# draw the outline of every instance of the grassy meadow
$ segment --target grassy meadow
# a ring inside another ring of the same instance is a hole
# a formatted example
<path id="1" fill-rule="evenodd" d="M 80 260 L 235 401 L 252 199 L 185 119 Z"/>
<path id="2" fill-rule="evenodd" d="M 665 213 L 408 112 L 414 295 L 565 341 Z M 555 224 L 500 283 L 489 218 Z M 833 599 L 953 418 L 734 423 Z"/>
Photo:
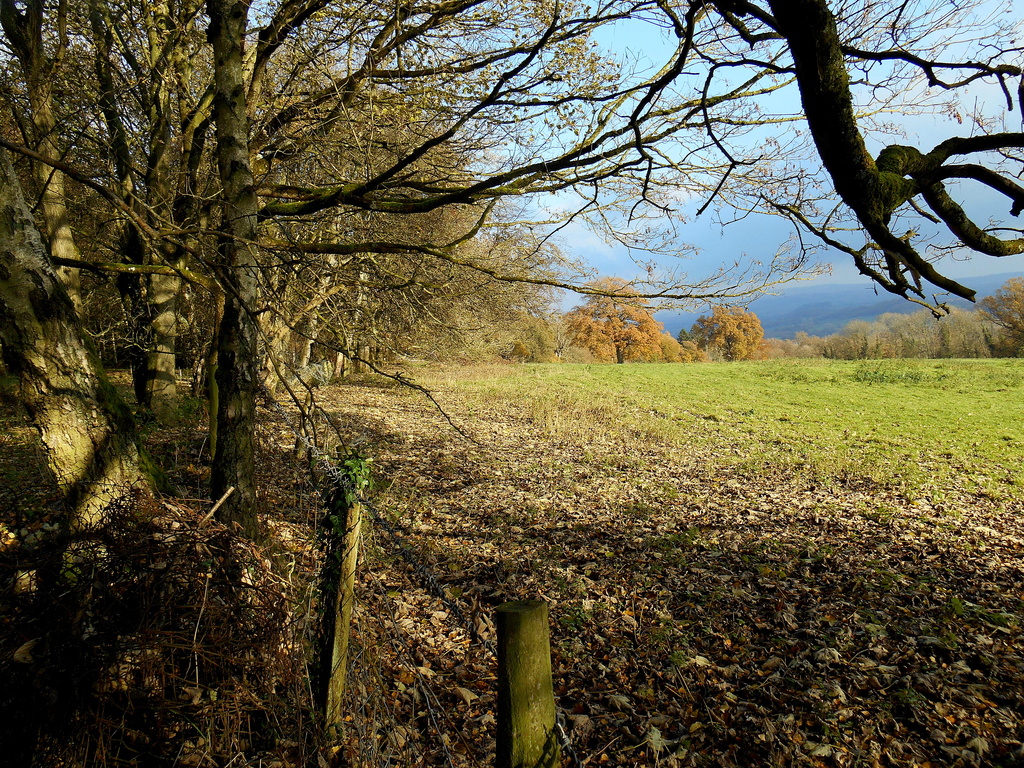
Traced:
<path id="1" fill-rule="evenodd" d="M 490 366 L 426 374 L 424 384 L 441 383 L 485 400 L 495 398 L 519 401 L 538 430 L 553 438 L 583 438 L 594 430 L 699 449 L 731 453 L 733 462 L 757 473 L 789 474 L 825 482 L 866 482 L 938 499 L 951 485 L 999 498 L 1024 494 L 1024 360 L 881 360 L 859 361 L 786 360 L 684 365 L 550 365 Z"/>
<path id="2" fill-rule="evenodd" d="M 587 765 L 684 767 L 689 766 L 1020 766 L 1024 760 L 1024 473 L 1024 361 L 782 361 L 688 365 L 485 365 L 413 368 L 405 372 L 431 391 L 440 410 L 418 393 L 376 380 L 336 388 L 333 411 L 372 452 L 382 481 L 377 497 L 451 595 L 486 609 L 505 601 L 544 598 L 550 605 L 556 699 L 571 721 L 571 734 Z M 480 693 L 470 706 L 457 709 L 473 734 L 493 701 L 486 664 L 474 666 L 474 644 L 465 651 L 429 654 L 432 670 Z M 365 594 L 369 614 L 417 615 L 432 604 L 416 577 L 391 575 L 385 593 Z M 442 649 L 449 630 L 424 627 L 402 641 Z M 490 758 L 485 746 L 476 757 L 484 765 Z"/>

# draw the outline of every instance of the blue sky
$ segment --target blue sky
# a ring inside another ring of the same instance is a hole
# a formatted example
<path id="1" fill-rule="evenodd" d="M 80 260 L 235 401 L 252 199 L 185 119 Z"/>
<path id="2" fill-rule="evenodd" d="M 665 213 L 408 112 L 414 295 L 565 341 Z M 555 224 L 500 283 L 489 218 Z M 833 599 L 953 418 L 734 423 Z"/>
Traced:
<path id="1" fill-rule="evenodd" d="M 756 214 L 743 221 L 723 226 L 714 222 L 709 212 L 703 216 L 683 225 L 680 231 L 681 236 L 701 250 L 697 254 L 680 262 L 680 266 L 696 278 L 710 273 L 723 263 L 738 259 L 767 262 L 793 231 L 791 225 L 777 217 Z M 585 261 L 601 274 L 628 277 L 638 274 L 639 270 L 623 246 L 610 244 L 580 225 L 564 231 L 562 241 L 569 252 Z M 998 258 L 977 254 L 967 258 L 943 260 L 943 270 L 954 278 L 1024 271 L 1024 255 Z M 814 278 L 810 282 L 839 283 L 869 282 L 856 269 L 849 257 L 832 250 L 819 253 L 819 263 L 830 265 L 830 273 Z"/>
<path id="2" fill-rule="evenodd" d="M 677 265 L 695 279 L 711 273 L 720 265 L 738 260 L 767 262 L 794 231 L 792 226 L 781 218 L 754 214 L 743 221 L 722 227 L 710 210 L 699 217 L 691 217 L 680 228 L 679 235 L 682 241 L 697 248 L 699 252 Z M 599 274 L 632 277 L 642 273 L 621 245 L 610 245 L 581 225 L 573 225 L 562 232 L 561 244 L 570 255 L 586 261 Z M 635 23 L 625 23 L 603 42 L 630 58 L 655 62 L 671 53 L 671 44 L 665 36 L 648 26 Z M 970 276 L 1024 272 L 1024 255 L 1000 258 L 963 254 L 957 259 L 944 259 L 940 267 L 943 272 L 970 285 Z M 905 143 L 927 149 L 949 136 L 970 134 L 970 126 L 936 115 L 924 115 L 905 121 L 902 127 L 907 136 L 893 143 Z M 954 193 L 979 222 L 987 221 L 990 215 L 1005 215 L 1010 203 L 976 185 Z M 869 279 L 858 274 L 849 257 L 835 250 L 819 253 L 819 262 L 830 266 L 830 273 L 817 278 L 813 282 L 862 284 L 870 289 Z M 992 113 L 1005 111 L 1005 100 L 995 86 L 971 91 L 975 104 L 984 106 L 986 100 L 992 101 Z M 1021 113 L 1015 110 L 1007 116 L 1014 121 L 1003 130 L 1021 130 Z M 876 152 L 883 144 L 869 138 L 869 148 Z M 1003 0 L 995 8 L 1012 10 L 1012 5 Z M 795 88 L 790 99 L 797 98 Z M 772 292 L 785 292 L 783 287 Z"/>

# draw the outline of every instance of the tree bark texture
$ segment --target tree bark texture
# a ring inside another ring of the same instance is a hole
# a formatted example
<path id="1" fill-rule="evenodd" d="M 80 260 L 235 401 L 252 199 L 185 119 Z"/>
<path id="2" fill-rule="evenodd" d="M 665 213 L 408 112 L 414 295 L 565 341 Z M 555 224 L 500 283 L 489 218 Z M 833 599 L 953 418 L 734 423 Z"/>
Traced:
<path id="1" fill-rule="evenodd" d="M 0 5 L 0 25 L 19 62 L 25 81 L 29 105 L 32 136 L 28 138 L 40 156 L 50 159 L 62 159 L 58 138 L 57 122 L 53 109 L 53 88 L 56 66 L 64 51 L 64 42 L 60 42 L 52 57 L 47 54 L 43 37 L 44 18 L 46 11 L 45 3 L 29 3 L 23 12 L 10 0 L 1 0 Z M 79 261 L 80 255 L 68 219 L 64 174 L 43 162 L 33 162 L 33 171 L 41 192 L 40 206 L 44 225 L 44 235 L 53 257 Z M 60 265 L 56 271 L 77 311 L 81 310 L 80 270 Z"/>
<path id="2" fill-rule="evenodd" d="M 254 314 L 259 294 L 257 257 L 255 243 L 257 232 L 257 201 L 250 167 L 244 62 L 247 3 L 236 0 L 206 0 L 210 23 L 207 34 L 214 53 L 215 87 L 214 112 L 223 219 L 219 270 L 226 294 L 224 312 L 220 326 L 216 378 L 219 400 L 217 416 L 217 445 L 212 474 L 212 497 L 219 498 L 231 485 L 237 489 L 219 510 L 219 519 L 229 525 L 236 524 L 250 537 L 258 534 L 254 469 L 256 396 L 259 388 L 258 331 Z"/>
<path id="3" fill-rule="evenodd" d="M 177 300 L 181 287 L 181 279 L 176 276 L 154 274 L 147 276 L 147 298 L 151 312 L 150 325 L 152 336 L 146 359 L 145 390 L 145 401 L 158 419 L 165 422 L 172 418 L 177 404 L 176 352 L 177 327 L 178 323 Z"/>
<path id="4" fill-rule="evenodd" d="M 64 174 L 42 163 L 35 163 L 35 174 L 42 191 L 42 208 L 46 239 L 49 244 L 51 255 L 55 258 L 78 261 L 82 257 L 73 236 L 67 212 Z M 56 123 L 52 113 L 51 95 L 46 87 L 46 94 L 38 93 L 32 101 L 33 121 L 37 133 L 41 137 L 37 147 L 38 153 L 49 158 L 60 158 L 55 139 Z M 82 307 L 80 269 L 72 267 L 59 266 L 57 272 L 78 313 Z"/>
<path id="5" fill-rule="evenodd" d="M 172 165 L 172 135 L 170 122 L 173 111 L 169 67 L 160 52 L 168 45 L 169 29 L 173 29 L 174 19 L 168 2 L 161 0 L 152 4 L 153 20 L 148 30 L 150 65 L 152 69 L 149 91 L 150 124 L 146 176 L 147 205 L 158 221 L 175 221 L 174 186 L 175 171 Z M 175 275 L 151 274 L 147 278 L 146 292 L 149 309 L 151 342 L 146 361 L 146 403 L 160 420 L 171 418 L 177 404 L 176 363 L 177 304 L 182 285 L 182 279 Z M 146 260 L 151 264 L 177 266 L 181 259 L 177 244 L 165 240 L 149 246 Z M 182 48 L 176 46 L 168 59 L 177 62 Z"/>
<path id="6" fill-rule="evenodd" d="M 132 414 L 105 379 L 96 357 L 84 337 L 72 303 L 48 261 L 39 232 L 24 201 L 18 181 L 8 155 L 0 151 L 0 345 L 6 365 L 20 377 L 22 399 L 39 432 L 48 463 L 66 504 L 72 529 L 101 524 L 105 507 L 113 500 L 145 484 Z"/>

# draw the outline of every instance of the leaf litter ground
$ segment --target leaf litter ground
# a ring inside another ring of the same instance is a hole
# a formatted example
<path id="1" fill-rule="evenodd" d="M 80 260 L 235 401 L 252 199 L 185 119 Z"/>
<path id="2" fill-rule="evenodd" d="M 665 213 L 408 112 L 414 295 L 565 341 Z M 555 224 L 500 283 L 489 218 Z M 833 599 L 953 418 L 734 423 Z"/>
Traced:
<path id="1" fill-rule="evenodd" d="M 550 602 L 556 695 L 583 765 L 994 765 L 1022 765 L 1022 520 L 1019 493 L 985 494 L 977 483 L 911 495 L 864 477 L 823 478 L 746 457 L 743 441 L 707 441 L 693 420 L 692 441 L 666 438 L 635 414 L 570 403 L 556 413 L 507 396 L 483 396 L 439 383 L 434 390 L 446 411 L 474 440 L 460 436 L 421 394 L 366 382 L 319 391 L 320 401 L 375 460 L 382 485 L 374 498 L 422 565 L 489 638 L 491 608 L 505 600 L 542 598 Z M 345 748 L 321 753 L 320 765 L 342 756 L 360 765 L 493 765 L 494 660 L 395 553 L 384 530 L 371 527 L 361 584 L 357 670 L 350 679 L 353 708 Z M 263 420 L 267 448 L 260 465 L 260 486 L 273 538 L 309 578 L 315 503 L 291 456 L 291 436 L 274 413 Z M 194 436 L 178 435 L 171 440 L 176 484 L 203 497 L 203 463 L 189 452 Z M 7 449 L 20 445 L 21 422 L 6 433 L 4 472 L 41 472 L 38 449 L 22 456 Z M 303 762 L 285 740 L 264 754 L 268 765 L 287 766 Z M 53 494 L 45 484 L 8 481 L 10 510 L 26 508 L 15 488 L 39 487 L 41 508 Z M 46 520 L 12 516 L 5 527 L 28 540 Z M 189 754 L 204 759 L 209 747 L 195 746 Z"/>
<path id="2" fill-rule="evenodd" d="M 542 427 L 521 400 L 484 398 L 440 386 L 435 392 L 446 413 L 471 439 L 458 434 L 420 393 L 379 385 L 352 385 L 321 391 L 320 402 L 374 460 L 383 485 L 374 498 L 416 556 L 455 602 L 470 608 L 479 629 L 489 635 L 489 609 L 509 599 L 545 599 L 550 605 L 555 689 L 578 757 L 584 765 L 772 765 L 867 766 L 1024 765 L 1023 516 L 1020 502 L 949 487 L 939 503 L 867 482 L 822 482 L 783 471 L 754 473 L 736 458 L 736 446 L 690 445 L 652 439 L 650 431 L 586 421 L 586 414 L 561 414 L 577 427 L 561 434 Z M 387 535 L 377 529 L 363 573 L 360 639 L 381 666 L 377 680 L 396 723 L 384 736 L 394 746 L 419 745 L 417 762 L 493 763 L 494 665 L 443 604 L 428 594 L 422 578 L 394 556 Z"/>

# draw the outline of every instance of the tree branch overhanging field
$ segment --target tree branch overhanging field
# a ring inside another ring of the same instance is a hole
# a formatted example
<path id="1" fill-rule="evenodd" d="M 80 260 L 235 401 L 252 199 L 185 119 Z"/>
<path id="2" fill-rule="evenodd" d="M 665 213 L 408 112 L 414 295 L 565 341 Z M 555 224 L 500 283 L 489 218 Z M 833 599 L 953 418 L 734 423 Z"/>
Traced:
<path id="1" fill-rule="evenodd" d="M 1001 132 L 969 137 L 949 137 L 925 154 L 909 146 L 890 145 L 873 158 L 867 150 L 854 105 L 848 69 L 848 58 L 905 61 L 929 72 L 929 85 L 938 84 L 934 70 L 966 68 L 975 73 L 957 84 L 943 83 L 946 89 L 962 87 L 981 77 L 1020 77 L 1024 70 L 1012 64 L 985 65 L 971 62 L 956 64 L 888 51 L 872 55 L 844 44 L 840 36 L 837 18 L 825 0 L 771 0 L 771 24 L 785 39 L 799 84 L 804 111 L 815 146 L 841 200 L 850 209 L 872 241 L 869 250 L 881 254 L 880 268 L 871 269 L 863 255 L 854 260 L 860 269 L 887 290 L 905 296 L 926 297 L 922 279 L 952 294 L 973 299 L 974 291 L 943 274 L 905 238 L 897 237 L 889 227 L 895 212 L 914 198 L 919 198 L 967 249 L 997 257 L 1024 253 L 1024 239 L 1001 240 L 975 224 L 946 191 L 941 180 L 956 175 L 977 179 L 1010 199 L 1013 216 L 1020 212 L 1020 187 L 1002 172 L 979 166 L 969 173 L 948 171 L 943 165 L 951 156 L 1015 150 L 1024 147 L 1024 132 Z"/>

